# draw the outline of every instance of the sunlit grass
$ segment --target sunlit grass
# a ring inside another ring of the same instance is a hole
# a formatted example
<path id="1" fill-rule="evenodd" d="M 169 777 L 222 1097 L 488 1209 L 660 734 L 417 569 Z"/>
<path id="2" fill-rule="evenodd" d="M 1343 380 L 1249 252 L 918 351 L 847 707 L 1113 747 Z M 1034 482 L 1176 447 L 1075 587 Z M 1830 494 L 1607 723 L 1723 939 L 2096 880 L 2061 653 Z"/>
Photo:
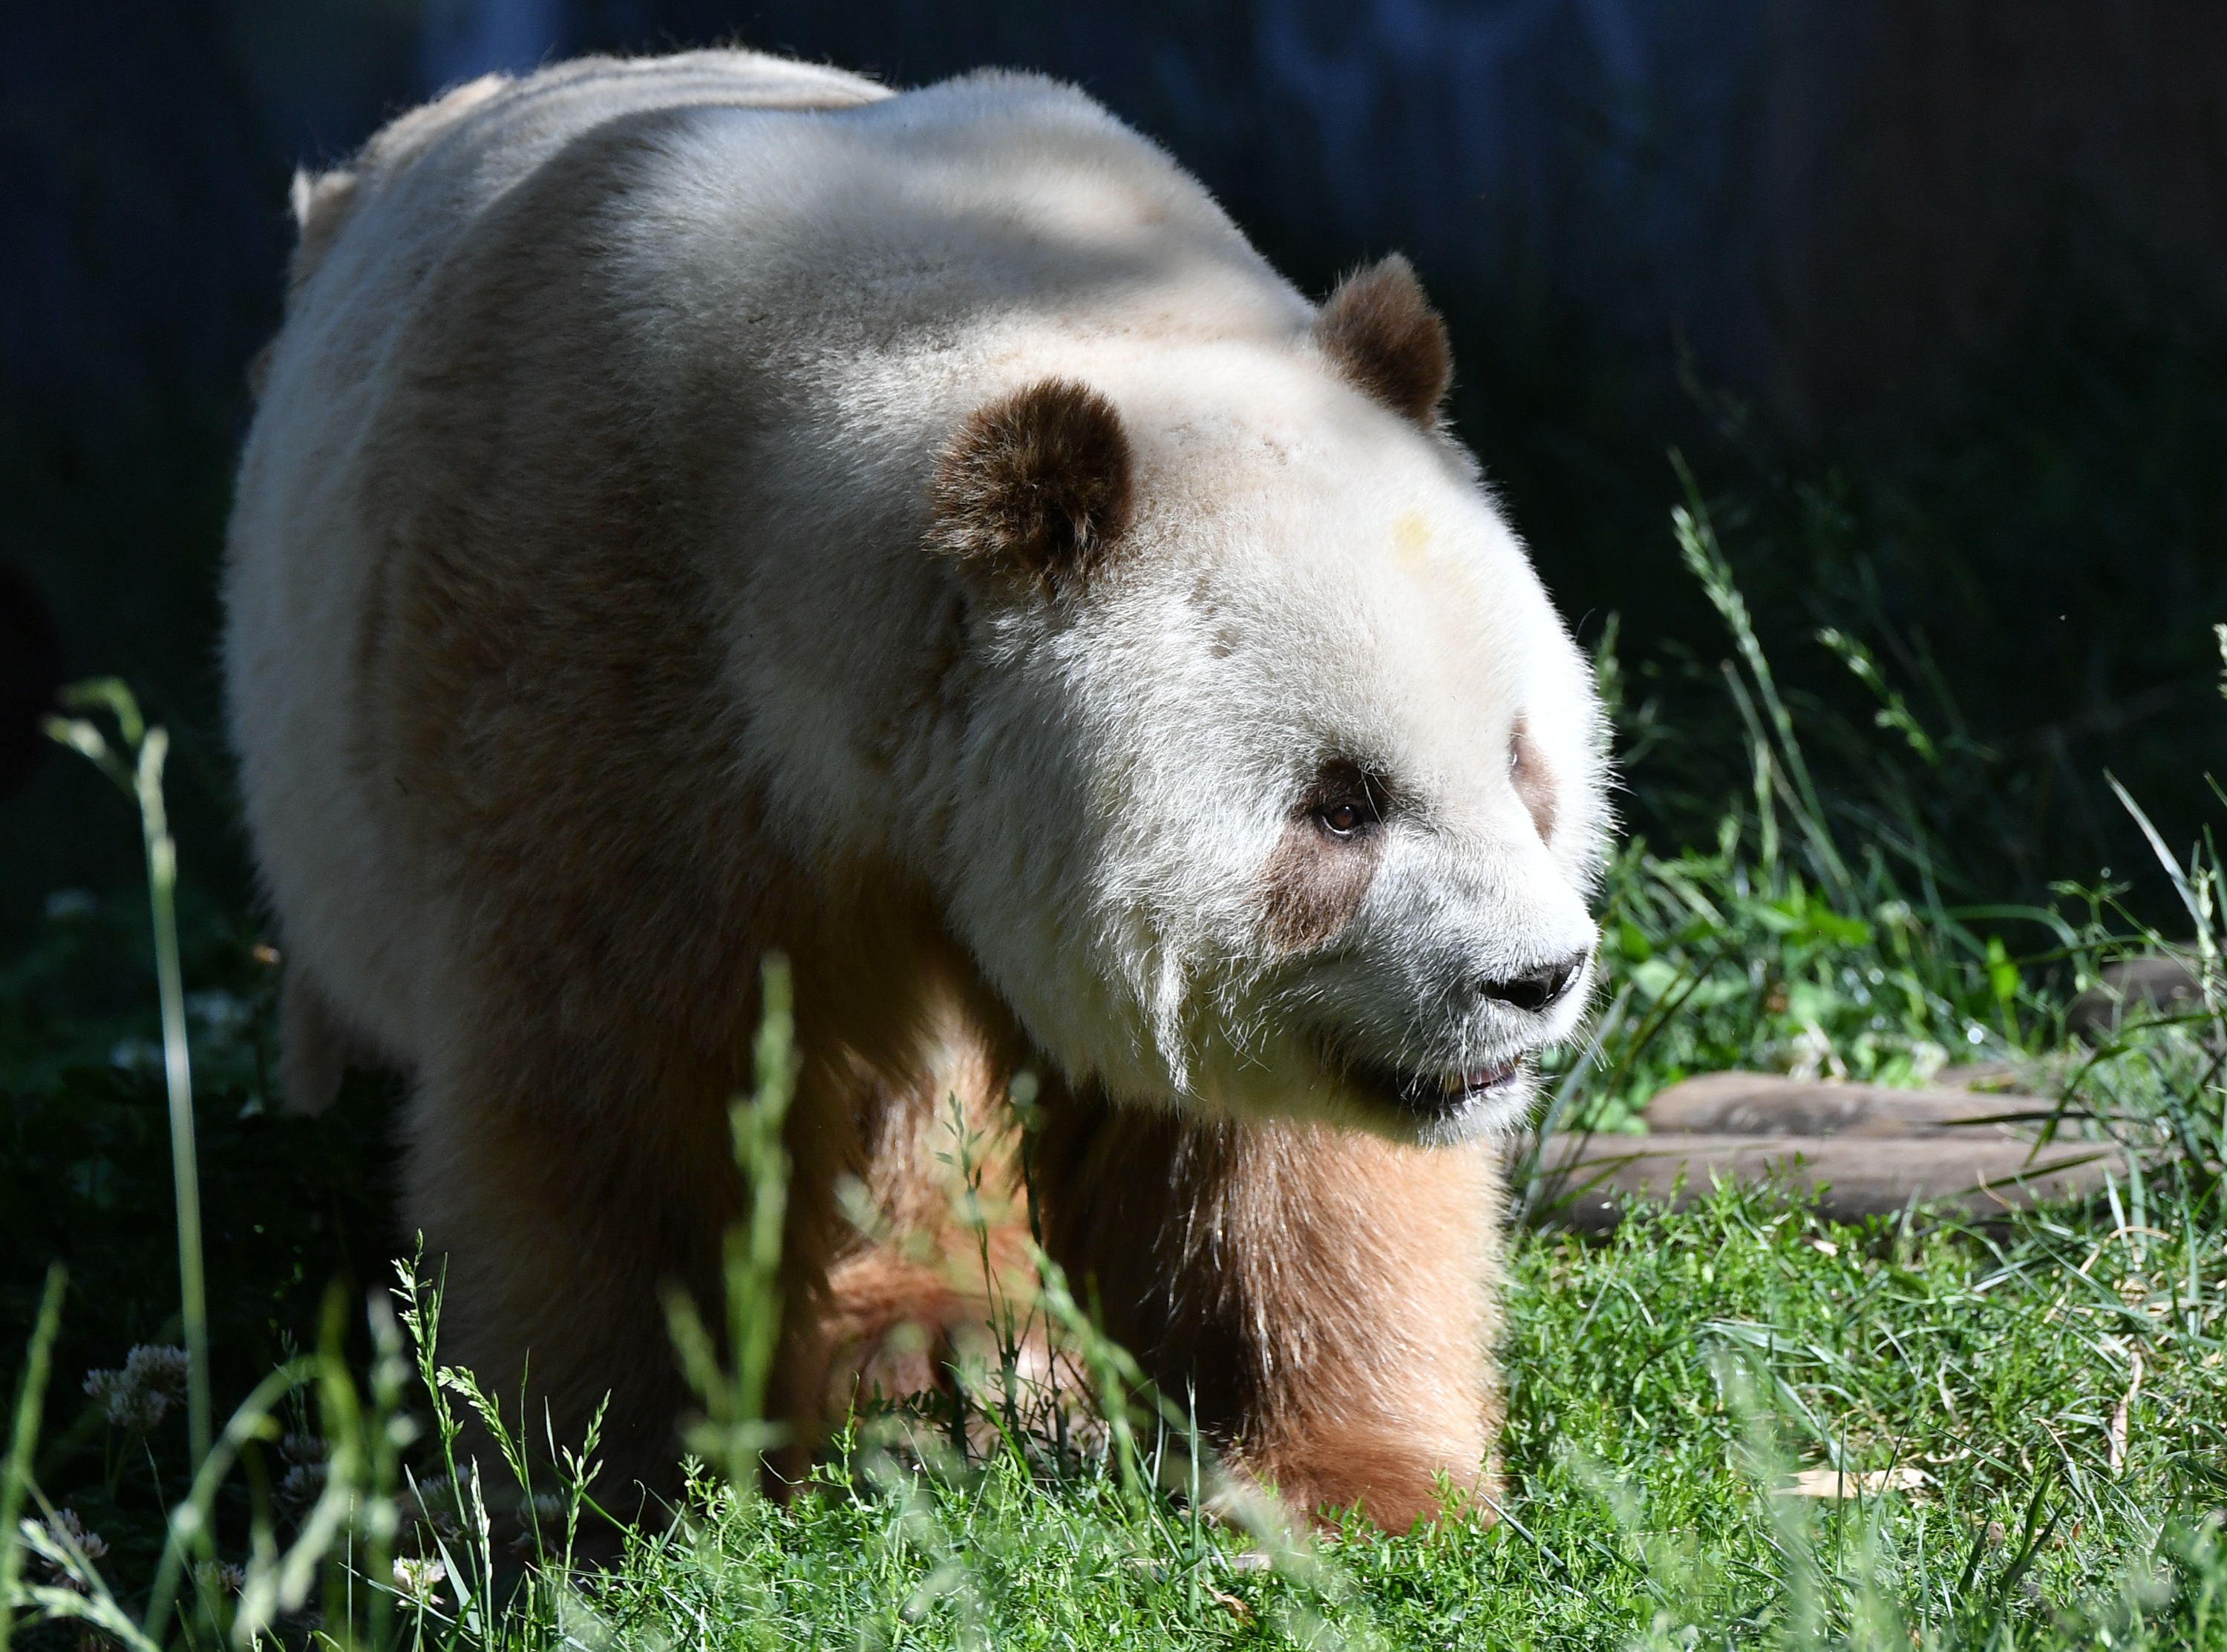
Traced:
<path id="1" fill-rule="evenodd" d="M 862 1444 L 784 1509 L 699 1479 L 689 1518 L 584 1589 L 575 1627 L 592 1644 L 689 1643 L 708 1625 L 743 1644 L 1074 1646 L 1325 1643 L 1419 1645 L 2227 1645 L 2227 1562 L 2213 1506 L 2227 1496 L 2227 1405 L 2218 1361 L 2227 1270 L 2217 1229 L 2120 1195 L 2127 1221 L 2022 1218 L 2001 1228 L 1831 1226 L 1765 1196 L 1727 1190 L 1692 1210 L 1630 1222 L 1605 1245 L 1534 1233 L 1515 1246 L 1509 1301 L 1508 1519 L 1389 1539 L 1347 1531 L 1307 1572 L 1270 1564 L 1243 1534 L 1209 1527 L 1202 1552 L 1189 1553 L 1093 1469 L 1054 1484 L 1011 1454 L 936 1473 L 900 1473 Z M 1844 1470 L 1847 1500 L 1785 1496 L 1798 1470 Z M 1866 1471 L 1900 1470 L 1911 1489 L 1859 1496 Z M 2164 1218 L 2178 1236 L 2159 1240 L 2138 1217 Z"/>

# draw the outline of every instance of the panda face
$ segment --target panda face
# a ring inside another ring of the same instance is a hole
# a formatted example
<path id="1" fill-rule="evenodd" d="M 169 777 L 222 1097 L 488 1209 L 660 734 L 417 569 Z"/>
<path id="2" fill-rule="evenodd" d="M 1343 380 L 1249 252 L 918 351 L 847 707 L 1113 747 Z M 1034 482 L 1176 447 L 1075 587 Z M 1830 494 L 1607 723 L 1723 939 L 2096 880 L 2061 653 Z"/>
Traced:
<path id="1" fill-rule="evenodd" d="M 1589 673 L 1464 453 L 1307 367 L 1254 354 L 1207 352 L 1128 380 L 1101 369 L 1133 450 L 1122 544 L 1086 582 L 1006 587 L 978 601 L 972 634 L 979 672 L 958 910 L 989 915 L 967 938 L 1045 1053 L 1120 1097 L 1209 1112 L 1335 1119 L 1412 1140 L 1452 1140 L 1511 1122 L 1531 1100 L 1530 1057 L 1576 1030 L 1590 993 L 1595 928 L 1586 908 L 1608 831 L 1600 724 Z"/>

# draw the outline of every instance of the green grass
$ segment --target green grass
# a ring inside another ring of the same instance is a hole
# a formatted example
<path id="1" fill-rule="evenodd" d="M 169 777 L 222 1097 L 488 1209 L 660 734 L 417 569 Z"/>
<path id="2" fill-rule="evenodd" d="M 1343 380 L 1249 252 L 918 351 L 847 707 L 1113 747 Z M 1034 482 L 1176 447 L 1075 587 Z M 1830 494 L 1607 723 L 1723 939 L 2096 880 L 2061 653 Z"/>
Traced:
<path id="1" fill-rule="evenodd" d="M 1013 1453 L 968 1464 L 879 1450 L 870 1430 L 786 1509 L 702 1477 L 680 1524 L 635 1543 L 616 1570 L 519 1593 L 498 1633 L 455 1631 L 456 1591 L 441 1590 L 424 1632 L 465 1644 L 589 1645 L 1145 1646 L 1326 1644 L 1618 1647 L 1627 1643 L 1951 1646 L 2227 1646 L 2227 1556 L 2214 1510 L 2227 1501 L 2227 1400 L 2221 1368 L 2227 1263 L 2217 1228 L 2157 1189 L 2125 1187 L 2097 1210 L 2020 1219 L 1992 1229 L 1913 1222 L 1837 1228 L 1765 1196 L 1726 1189 L 1696 1209 L 1630 1221 L 1606 1244 L 1534 1231 L 1513 1247 L 1508 1301 L 1507 1519 L 1395 1540 L 1348 1534 L 1259 1571 L 1260 1547 L 1241 1533 L 1192 1521 L 1180 1499 L 1128 1495 L 1114 1469 L 1086 1459 L 1056 1478 Z M 1916 1489 L 1833 1503 L 1772 1495 L 1795 1470 L 1818 1466 L 1919 1470 Z M 1139 1431 L 1139 1455 L 1181 1479 L 1182 1441 Z M 498 1533 L 492 1565 L 516 1571 Z M 2115 1461 L 2114 1418 L 2129 1397 Z"/>
<path id="2" fill-rule="evenodd" d="M 691 1644 L 707 1622 L 737 1645 L 1277 1645 L 1315 1633 L 1332 1643 L 1472 1647 L 1659 1644 L 2227 1645 L 2227 1556 L 2211 1508 L 2227 1457 L 2218 1355 L 2227 1276 L 2215 1232 L 2104 1242 L 2097 1223 L 2045 1218 L 2000 1229 L 1830 1227 L 1786 1204 L 1728 1190 L 1693 1210 L 1629 1223 L 1606 1245 L 1535 1233 L 1516 1247 L 1509 1297 L 1509 1517 L 1487 1532 L 1464 1525 L 1396 1540 L 1349 1534 L 1300 1561 L 1241 1570 L 1250 1541 L 1125 1499 L 1109 1474 L 1045 1484 L 1012 1458 L 916 1479 L 854 1457 L 784 1511 L 701 1481 L 686 1528 L 635 1549 L 572 1609 L 588 1644 Z M 1796 1467 L 1916 1468 L 1916 1490 L 1834 1502 L 1773 1494 Z M 2110 1431 L 2138 1355 L 2144 1369 L 2115 1470 Z"/>
<path id="3" fill-rule="evenodd" d="M 29 1593 L 22 1645 L 317 1643 L 352 1649 L 842 1646 L 2227 1647 L 2227 1220 L 2220 1176 L 2227 1127 L 2220 863 L 2211 849 L 2169 856 L 2214 1000 L 2181 1021 L 2134 1026 L 2096 1049 L 2066 1039 L 2064 1008 L 2112 955 L 2160 945 L 2102 889 L 2063 888 L 2052 909 L 1949 905 L 1913 788 L 1882 782 L 1866 813 L 1821 802 L 1790 713 L 1698 498 L 1680 523 L 1688 563 L 1732 635 L 1725 681 L 1746 733 L 1751 782 L 1710 844 L 1668 853 L 1628 843 L 1607 880 L 1603 1011 L 1587 1043 L 1554 1061 L 1549 1118 L 1576 1128 L 1637 1128 L 1636 1105 L 1681 1074 L 1740 1064 L 1914 1082 L 1954 1056 L 2009 1061 L 2059 1104 L 2052 1129 L 2115 1145 L 2126 1173 L 2100 1201 L 1978 1224 L 1920 1210 L 1850 1229 L 1770 1190 L 1722 1189 L 1687 1210 L 1636 1209 L 1606 1241 L 1529 1227 L 1511 1234 L 1506 1295 L 1504 1487 L 1496 1522 L 1292 1541 L 1253 1508 L 1222 1524 L 1196 1512 L 1213 1466 L 1190 1447 L 1179 1406 L 1139 1394 L 1129 1368 L 1047 1279 L 1052 1314 L 1088 1362 L 1102 1419 L 1080 1451 L 1029 1437 L 969 1457 L 929 1407 L 859 1417 L 786 1507 L 733 1489 L 761 1448 L 756 1365 L 725 1372 L 699 1328 L 682 1341 L 712 1423 L 697 1432 L 709 1458 L 674 1520 L 617 1536 L 596 1516 L 592 1444 L 545 1439 L 438 1358 L 435 1296 L 375 1290 L 399 1242 L 381 1220 L 390 1096 L 361 1084 L 325 1119 L 284 1119 L 267 1109 L 271 974 L 239 919 L 187 908 L 182 923 L 219 1418 L 233 1418 L 191 1493 L 182 1391 L 135 1413 L 87 1393 L 86 1376 L 177 1335 L 171 1170 L 144 910 L 66 896 L 0 985 L 0 1326 L 53 1370 L 6 1479 L 39 1522 L 17 1558 Z M 783 1049 L 769 1024 L 757 1103 L 737 1110 L 737 1153 L 770 1211 Z M 734 1345 L 763 1350 L 768 1230 L 730 1246 Z M 1842 656 L 1879 696 L 1897 775 L 1945 750 L 1852 649 Z M 472 1474 L 454 1458 L 463 1419 L 476 1411 L 509 1445 Z M 58 1333 L 33 1339 L 52 1257 L 69 1264 Z M 1822 1469 L 1860 1496 L 1788 1496 Z M 995 1381 L 975 1376 L 984 1425 L 1001 1413 Z M 609 1566 L 567 1563 L 577 1528 Z"/>

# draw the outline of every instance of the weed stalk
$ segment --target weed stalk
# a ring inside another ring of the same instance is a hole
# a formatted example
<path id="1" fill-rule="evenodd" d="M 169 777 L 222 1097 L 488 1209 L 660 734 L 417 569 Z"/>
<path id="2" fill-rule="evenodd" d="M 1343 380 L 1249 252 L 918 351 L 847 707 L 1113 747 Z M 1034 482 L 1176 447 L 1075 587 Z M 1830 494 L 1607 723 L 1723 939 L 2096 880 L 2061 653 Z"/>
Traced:
<path id="1" fill-rule="evenodd" d="M 686 1434 L 688 1447 L 718 1465 L 737 1491 L 748 1496 L 758 1488 L 764 1454 L 787 1438 L 783 1426 L 765 1418 L 765 1402 L 778 1343 L 782 1311 L 778 1279 L 790 1164 L 782 1135 L 795 1078 L 792 977 L 785 957 L 769 953 L 762 968 L 762 1020 L 756 1043 L 756 1091 L 749 1100 L 737 1100 L 730 1113 L 734 1155 L 750 1196 L 747 1219 L 728 1230 L 724 1271 L 730 1371 L 721 1367 L 718 1350 L 693 1301 L 676 1285 L 665 1293 L 667 1320 L 687 1380 L 704 1406 L 704 1416 Z"/>
<path id="2" fill-rule="evenodd" d="M 29 1489 L 53 1346 L 59 1331 L 61 1307 L 67 1283 L 66 1269 L 59 1261 L 50 1264 L 20 1387 L 4 1470 L 0 1470 L 0 1652 L 10 1647 L 24 1545 L 17 1540 L 17 1526 L 25 1495 Z"/>
<path id="3" fill-rule="evenodd" d="M 48 736 L 86 757 L 134 800 L 141 816 L 152 921 L 171 1141 L 183 1327 L 188 1364 L 188 1400 L 191 1467 L 197 1475 L 211 1450 L 213 1423 L 208 1329 L 191 1080 L 175 917 L 176 848 L 167 825 L 163 779 L 169 745 L 166 729 L 147 726 L 135 698 L 120 679 L 81 681 L 66 690 L 61 702 L 71 711 L 106 711 L 113 718 L 130 764 L 115 752 L 97 724 L 86 717 L 49 717 L 43 725 Z"/>

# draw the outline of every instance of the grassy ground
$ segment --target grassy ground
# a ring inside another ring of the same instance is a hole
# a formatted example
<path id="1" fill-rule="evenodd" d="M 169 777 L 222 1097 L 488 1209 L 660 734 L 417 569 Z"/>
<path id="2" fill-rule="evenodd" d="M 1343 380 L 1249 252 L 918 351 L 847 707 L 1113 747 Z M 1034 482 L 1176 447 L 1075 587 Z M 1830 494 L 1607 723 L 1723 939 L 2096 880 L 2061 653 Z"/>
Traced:
<path id="1" fill-rule="evenodd" d="M 0 979 L 0 1329 L 31 1340 L 49 1258 L 69 1263 L 44 1405 L 18 1407 L 16 1441 L 39 1544 L 11 1557 L 46 1623 L 19 1629 L 28 1645 L 103 1637 L 131 1646 L 324 1635 L 348 1647 L 1120 1645 L 2227 1647 L 2226 1220 L 2220 1185 L 2227 1025 L 2217 1006 L 2091 1048 L 2066 1038 L 2064 1008 L 2114 952 L 2159 945 L 2099 890 L 2064 890 L 2052 909 L 1947 906 L 1931 876 L 1919 790 L 1942 749 L 1879 680 L 1884 727 L 1912 783 L 1882 786 L 1869 813 L 1821 806 L 1796 730 L 1699 504 L 1678 525 L 1689 564 L 1729 629 L 1752 786 L 1710 845 L 1669 852 L 1627 845 L 1606 889 L 1606 990 L 1593 1038 L 1554 1062 L 1549 1117 L 1563 1125 L 1637 1128 L 1636 1104 L 1681 1073 L 1742 1064 L 1907 1082 L 1974 1056 L 2012 1062 L 2064 1105 L 2053 1128 L 2119 1148 L 2127 1174 L 2097 1202 L 1977 1226 L 1918 1210 L 1859 1229 L 1829 1226 L 1770 1191 L 1725 1190 L 1686 1211 L 1638 1210 L 1605 1242 L 1558 1233 L 1542 1201 L 1511 1240 L 1504 1350 L 1509 1408 L 1497 1522 L 1293 1543 L 1259 1520 L 1202 1521 L 1180 1412 L 1147 1407 L 1085 1324 L 1069 1320 L 1113 1427 L 985 1450 L 1001 1408 L 990 1382 L 967 1450 L 928 1413 L 865 1417 L 788 1508 L 737 1493 L 709 1467 L 672 1527 L 631 1538 L 609 1567 L 565 1565 L 568 1523 L 609 1556 L 586 1467 L 547 1441 L 473 1480 L 449 1460 L 455 1422 L 483 1397 L 410 1339 L 426 1322 L 352 1311 L 399 1247 L 381 1199 L 391 1097 L 366 1085 L 324 1119 L 288 1120 L 269 1111 L 271 967 L 236 917 L 188 910 L 184 927 L 220 1419 L 238 1405 L 236 1437 L 190 1498 L 180 1383 L 162 1355 L 126 1356 L 177 1336 L 159 1032 L 137 912 L 70 894 L 52 901 L 39 944 Z M 746 1381 L 710 1375 L 706 1457 L 746 1469 L 756 1444 Z M 2218 990 L 2219 865 L 2206 853 L 2176 867 L 2209 973 Z M 158 1622 L 175 1584 L 187 1610 Z"/>
<path id="2" fill-rule="evenodd" d="M 2227 1552 L 2217 1534 L 2227 1448 L 2218 1368 L 2223 1273 L 2216 1233 L 2160 1241 L 2077 1216 L 2020 1222 L 1995 1232 L 1888 1223 L 1861 1231 L 1819 1224 L 1794 1207 L 1727 1190 L 1698 1209 L 1629 1223 L 1605 1246 L 1535 1233 L 1517 1244 L 1509 1298 L 1507 1518 L 1395 1540 L 1348 1535 L 1261 1571 L 1256 1546 L 1123 1496 L 1110 1475 L 1047 1487 L 1008 1457 L 938 1480 L 827 1471 L 814 1493 L 785 1512 L 708 1488 L 686 1534 L 640 1547 L 569 1610 L 586 1643 L 686 1644 L 708 1623 L 738 1644 L 1100 1646 L 1328 1644 L 1481 1647 L 1654 1644 L 2227 1645 Z M 1911 1489 L 1838 1500 L 1779 1495 L 1799 1469 L 1905 1470 Z"/>
<path id="3" fill-rule="evenodd" d="M 451 1581 L 431 1588 L 422 1623 L 405 1609 L 395 1633 L 469 1644 L 674 1646 L 1539 1645 L 2227 1646 L 2227 1399 L 2220 1365 L 2227 1264 L 2218 1228 L 2179 1185 L 2126 1184 L 2093 1211 L 2057 1211 L 1984 1228 L 1918 1220 L 1836 1228 L 1766 1194 L 1725 1189 L 1697 1209 L 1635 1217 L 1605 1243 L 1530 1231 L 1514 1244 L 1508 1306 L 1505 1519 L 1390 1540 L 1359 1534 L 1278 1554 L 1241 1532 L 1191 1521 L 1184 1499 L 1125 1490 L 1118 1455 L 1047 1473 L 1043 1453 L 973 1460 L 884 1451 L 871 1427 L 787 1510 L 732 1494 L 707 1475 L 681 1524 L 633 1547 L 616 1570 L 513 1594 L 508 1622 L 476 1624 Z M 129 1482 L 105 1502 L 62 1477 L 50 1483 L 112 1540 L 105 1568 L 127 1598 L 152 1570 Z M 474 1576 L 470 1513 L 453 1521 L 432 1489 L 425 1494 L 456 1576 Z M 1139 1457 L 1181 1489 L 1186 1470 L 1181 1437 L 1139 1427 Z M 1777 1489 L 1820 1469 L 1848 1470 L 1848 1498 L 1789 1497 Z M 156 1459 L 181 1454 L 175 1419 L 124 1472 L 151 1483 Z M 518 1560 L 498 1516 L 485 1567 L 514 1578 Z M 109 1429 L 103 1458 L 125 1457 L 134 1436 Z M 1905 1489 L 1863 1494 L 1885 1470 Z"/>

